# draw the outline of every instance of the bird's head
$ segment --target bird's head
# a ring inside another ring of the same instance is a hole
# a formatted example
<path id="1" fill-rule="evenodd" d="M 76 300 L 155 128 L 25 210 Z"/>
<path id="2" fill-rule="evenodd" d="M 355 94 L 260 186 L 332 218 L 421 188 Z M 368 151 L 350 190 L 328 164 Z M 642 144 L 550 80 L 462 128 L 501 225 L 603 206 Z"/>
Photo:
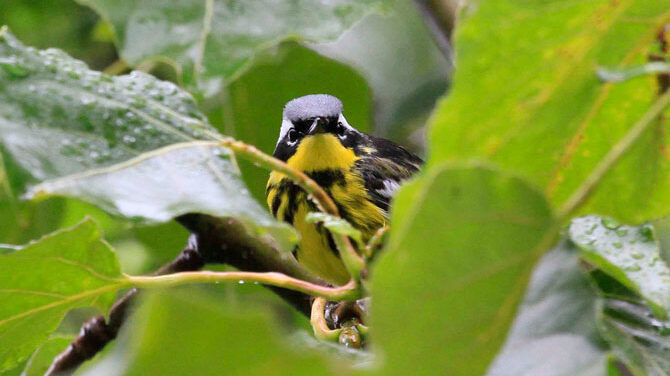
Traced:
<path id="1" fill-rule="evenodd" d="M 335 97 L 324 94 L 317 94 L 296 98 L 287 103 L 284 109 L 282 123 L 279 136 L 274 154 L 275 157 L 303 170 L 311 170 L 340 167 L 345 163 L 342 158 L 352 159 L 354 150 L 361 141 L 363 134 L 350 125 L 342 114 L 343 108 L 341 101 Z M 337 165 L 330 168 L 329 164 Z"/>

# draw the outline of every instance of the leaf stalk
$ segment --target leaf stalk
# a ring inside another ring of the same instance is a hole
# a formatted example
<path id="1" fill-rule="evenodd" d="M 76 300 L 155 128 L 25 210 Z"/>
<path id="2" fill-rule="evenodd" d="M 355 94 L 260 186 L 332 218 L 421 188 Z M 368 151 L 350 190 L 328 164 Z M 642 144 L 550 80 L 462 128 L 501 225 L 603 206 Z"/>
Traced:
<path id="1" fill-rule="evenodd" d="M 156 276 L 126 276 L 130 284 L 140 288 L 160 288 L 199 283 L 216 283 L 220 282 L 257 283 L 294 290 L 310 295 L 339 301 L 360 299 L 361 293 L 357 282 L 352 279 L 345 285 L 333 287 L 323 286 L 288 276 L 282 273 L 272 272 L 225 272 L 199 271 L 197 272 L 185 272 Z"/>

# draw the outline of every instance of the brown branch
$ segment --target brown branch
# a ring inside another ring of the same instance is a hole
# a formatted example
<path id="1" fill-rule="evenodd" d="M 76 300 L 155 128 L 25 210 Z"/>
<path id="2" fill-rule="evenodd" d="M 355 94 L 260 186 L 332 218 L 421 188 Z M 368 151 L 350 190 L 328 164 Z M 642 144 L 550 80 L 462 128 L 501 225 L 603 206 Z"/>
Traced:
<path id="1" fill-rule="evenodd" d="M 309 272 L 290 255 L 281 253 L 274 245 L 249 233 L 243 224 L 236 220 L 228 218 L 218 218 L 201 214 L 187 214 L 177 218 L 177 221 L 190 231 L 196 237 L 200 254 L 207 263 L 213 263 L 228 264 L 240 270 L 255 272 L 265 272 L 270 271 L 277 272 L 309 282 L 327 286 L 327 283 Z M 295 291 L 269 286 L 268 287 L 304 315 L 309 318 L 311 310 L 311 296 Z"/>

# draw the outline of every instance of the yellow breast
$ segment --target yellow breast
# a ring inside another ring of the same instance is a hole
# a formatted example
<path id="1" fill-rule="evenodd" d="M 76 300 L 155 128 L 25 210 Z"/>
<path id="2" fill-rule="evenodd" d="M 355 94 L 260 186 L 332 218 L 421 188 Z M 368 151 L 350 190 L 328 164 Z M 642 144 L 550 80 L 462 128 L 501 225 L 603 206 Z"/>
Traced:
<path id="1" fill-rule="evenodd" d="M 307 137 L 301 142 L 295 154 L 287 160 L 287 164 L 312 176 L 331 196 L 340 209 L 341 215 L 362 232 L 366 241 L 380 227 L 384 225 L 385 219 L 383 212 L 369 200 L 362 177 L 352 168 L 358 158 L 352 150 L 344 147 L 336 137 L 330 134 L 320 134 Z M 333 283 L 341 284 L 347 282 L 348 278 L 347 272 L 328 238 L 328 233 L 321 226 L 305 222 L 305 217 L 311 211 L 315 211 L 314 205 L 308 201 L 304 191 L 295 188 L 285 175 L 273 171 L 268 182 L 267 198 L 269 207 L 279 220 L 290 222 L 302 237 L 297 250 L 297 259 L 314 273 Z M 324 172 L 329 172 L 329 176 L 338 178 L 332 181 L 318 181 Z"/>

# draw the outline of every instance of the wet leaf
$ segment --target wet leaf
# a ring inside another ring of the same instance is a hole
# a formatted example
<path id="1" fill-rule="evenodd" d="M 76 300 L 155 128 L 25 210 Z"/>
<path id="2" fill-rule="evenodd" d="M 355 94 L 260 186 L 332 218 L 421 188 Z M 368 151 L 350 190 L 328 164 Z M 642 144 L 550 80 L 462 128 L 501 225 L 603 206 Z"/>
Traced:
<path id="1" fill-rule="evenodd" d="M 334 39 L 366 13 L 384 8 L 388 0 L 340 0 L 324 2 L 316 2 L 307 0 L 289 1 L 274 1 L 192 0 L 173 2 L 160 2 L 125 0 L 118 1 L 102 0 L 78 0 L 83 4 L 90 6 L 113 24 L 118 41 L 119 50 L 124 59 L 133 66 L 147 60 L 167 60 L 175 65 L 187 84 L 202 78 L 204 84 L 203 89 L 207 93 L 217 92 L 223 80 L 231 79 L 250 63 L 257 51 L 289 38 L 295 39 L 322 40 Z"/>
<path id="2" fill-rule="evenodd" d="M 581 257 L 611 276 L 628 288 L 643 297 L 650 306 L 659 317 L 665 317 L 670 307 L 670 267 L 661 259 L 658 245 L 654 240 L 652 230 L 649 225 L 635 226 L 622 225 L 608 217 L 587 216 L 574 219 L 569 228 L 569 237 L 581 250 Z"/>
<path id="3" fill-rule="evenodd" d="M 324 213 L 318 212 L 310 212 L 306 218 L 306 222 L 311 223 L 321 223 L 330 231 L 338 234 L 348 236 L 360 244 L 363 244 L 361 232 L 355 228 L 348 222 L 345 219 Z"/>
<path id="4" fill-rule="evenodd" d="M 31 175 L 34 186 L 28 191 L 29 198 L 55 194 L 75 196 L 93 203 L 112 213 L 148 222 L 164 222 L 175 216 L 191 212 L 200 212 L 222 217 L 229 216 L 240 218 L 261 234 L 269 232 L 287 247 L 296 238 L 288 226 L 274 221 L 263 207 L 251 198 L 241 179 L 234 157 L 227 149 L 218 147 L 216 140 L 221 137 L 198 110 L 192 97 L 173 84 L 139 72 L 113 77 L 90 70 L 81 62 L 53 49 L 41 51 L 24 46 L 6 31 L 0 43 L 0 56 L 28 74 L 19 76 L 11 72 L 0 73 L 0 142 L 17 163 Z"/>
<path id="5" fill-rule="evenodd" d="M 670 375 L 670 321 L 665 321 L 655 318 L 647 306 L 633 302 L 609 299 L 600 305 L 599 326 L 603 335 L 608 341 L 616 355 L 625 362 L 627 366 L 637 371 L 636 374 L 652 376 L 663 376 Z"/>
<path id="6" fill-rule="evenodd" d="M 655 101 L 658 90 L 655 76 L 618 83 L 601 83 L 594 71 L 599 66 L 624 69 L 647 63 L 648 52 L 658 50 L 657 36 L 660 28 L 670 20 L 667 0 L 600 2 L 587 1 L 563 2 L 533 0 L 515 3 L 487 1 L 472 8 L 472 16 L 458 27 L 455 40 L 457 61 L 450 94 L 439 104 L 431 124 L 431 164 L 437 164 L 446 160 L 485 159 L 526 177 L 543 189 L 553 205 L 561 205 L 585 179 L 601 159 Z M 589 202 L 581 209 L 582 213 L 598 212 L 634 223 L 670 213 L 669 140 L 663 129 L 669 123 L 667 117 L 641 136 L 637 143 L 605 177 Z"/>
<path id="7" fill-rule="evenodd" d="M 123 279 L 118 262 L 108 244 L 102 240 L 100 232 L 92 220 L 88 219 L 74 227 L 53 233 L 18 250 L 0 255 L 0 350 L 0 371 L 9 370 L 30 355 L 49 335 L 58 325 L 65 314 L 71 309 L 83 306 L 94 306 L 104 313 L 115 300 L 115 292 L 120 286 Z"/>
<path id="8" fill-rule="evenodd" d="M 541 194 L 522 180 L 489 168 L 436 165 L 418 179 L 404 187 L 397 196 L 393 208 L 389 244 L 371 270 L 372 313 L 371 324 L 374 329 L 374 345 L 381 351 L 380 358 L 385 360 L 384 371 L 396 374 L 423 374 L 472 375 L 482 374 L 502 343 L 523 293 L 524 287 L 534 263 L 545 248 L 551 246 L 553 221 L 548 205 Z"/>
<path id="9" fill-rule="evenodd" d="M 536 267 L 515 321 L 508 335 L 505 345 L 489 369 L 487 376 L 567 376 L 600 376 L 606 374 L 608 350 L 598 332 L 596 325 L 596 306 L 599 298 L 579 265 L 578 256 L 574 247 L 564 241 L 555 249 L 545 255 Z"/>

